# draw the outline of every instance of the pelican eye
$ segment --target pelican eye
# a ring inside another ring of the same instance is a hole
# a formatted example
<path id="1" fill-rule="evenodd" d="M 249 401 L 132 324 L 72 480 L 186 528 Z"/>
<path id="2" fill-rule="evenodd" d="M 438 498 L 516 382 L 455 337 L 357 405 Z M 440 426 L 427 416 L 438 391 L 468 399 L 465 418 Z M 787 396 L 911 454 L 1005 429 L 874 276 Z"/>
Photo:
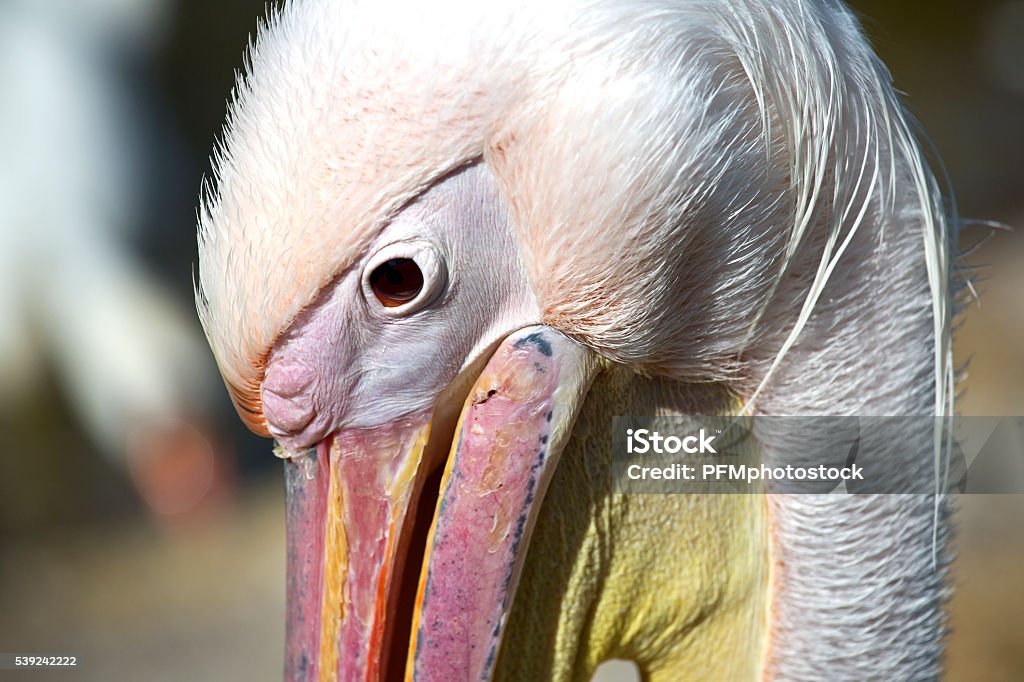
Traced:
<path id="1" fill-rule="evenodd" d="M 422 290 L 424 283 L 424 275 L 414 260 L 410 258 L 395 258 L 380 264 L 370 273 L 369 284 L 374 294 L 383 306 L 391 308 L 400 306 L 416 298 Z"/>
<path id="2" fill-rule="evenodd" d="M 447 270 L 443 251 L 436 245 L 421 238 L 389 244 L 383 247 L 370 258 L 364 268 L 361 278 L 364 297 L 379 313 L 392 318 L 409 316 L 434 302 L 448 284 Z"/>

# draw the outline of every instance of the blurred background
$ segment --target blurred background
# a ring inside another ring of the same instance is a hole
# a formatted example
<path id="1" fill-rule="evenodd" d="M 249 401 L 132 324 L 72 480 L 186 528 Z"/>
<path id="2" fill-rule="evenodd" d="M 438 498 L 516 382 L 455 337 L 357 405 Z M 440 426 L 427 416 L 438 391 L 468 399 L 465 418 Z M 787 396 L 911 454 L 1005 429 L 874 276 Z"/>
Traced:
<path id="1" fill-rule="evenodd" d="M 264 0 L 5 0 L 0 3 L 0 652 L 76 653 L 84 664 L 76 671 L 32 671 L 30 679 L 279 680 L 283 645 L 284 573 L 283 485 L 269 443 L 248 435 L 234 414 L 205 344 L 191 300 L 196 198 L 244 49 L 265 7 Z M 967 263 L 979 268 L 980 301 L 967 304 L 956 337 L 957 362 L 971 361 L 958 411 L 968 415 L 1024 415 L 1024 236 L 991 226 L 1024 224 L 1024 1 L 905 3 L 863 0 L 852 4 L 948 171 L 962 217 L 971 220 L 961 235 Z M 1023 680 L 1024 669 L 1024 495 L 960 497 L 954 596 L 950 605 L 949 680 Z"/>

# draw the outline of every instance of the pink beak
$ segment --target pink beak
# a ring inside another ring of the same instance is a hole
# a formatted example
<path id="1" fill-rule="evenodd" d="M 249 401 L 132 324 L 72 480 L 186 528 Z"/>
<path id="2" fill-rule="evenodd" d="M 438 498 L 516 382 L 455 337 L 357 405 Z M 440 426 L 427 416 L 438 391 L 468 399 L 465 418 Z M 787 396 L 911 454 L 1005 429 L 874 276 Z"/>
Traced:
<path id="1" fill-rule="evenodd" d="M 427 479 L 438 470 L 445 446 L 431 441 L 430 414 L 422 413 L 375 429 L 342 431 L 321 442 L 314 455 L 286 462 L 288 554 L 286 680 L 398 681 L 488 680 L 492 675 L 534 522 L 560 454 L 596 369 L 591 353 L 547 327 L 531 327 L 511 335 L 498 348 L 467 397 L 438 488 Z"/>

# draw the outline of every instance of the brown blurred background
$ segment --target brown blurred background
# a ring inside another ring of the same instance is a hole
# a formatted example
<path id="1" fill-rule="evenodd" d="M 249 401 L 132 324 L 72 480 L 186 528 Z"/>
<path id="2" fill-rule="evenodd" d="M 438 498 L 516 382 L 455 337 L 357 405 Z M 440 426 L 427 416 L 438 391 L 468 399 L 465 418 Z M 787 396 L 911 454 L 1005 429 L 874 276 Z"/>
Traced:
<path id="1" fill-rule="evenodd" d="M 78 671 L 33 671 L 26 679 L 279 680 L 283 638 L 283 516 L 280 471 L 267 442 L 249 436 L 238 423 L 208 355 L 190 302 L 196 197 L 244 49 L 265 0 L 221 0 L 209 3 L 162 0 L 7 0 L 0 13 L 0 377 L 0 652 L 68 652 L 82 657 Z M 1024 226 L 1024 1 L 903 3 L 865 0 L 851 3 L 947 168 L 963 218 Z M 1020 495 L 960 497 L 956 591 L 950 607 L 949 680 L 1024 680 L 1024 500 Z M 979 224 L 965 226 L 961 242 L 965 249 L 994 234 L 967 259 L 978 269 L 981 302 L 966 306 L 955 343 L 958 362 L 971 361 L 958 411 L 973 415 L 1024 414 L 1024 242 L 1020 235 Z"/>

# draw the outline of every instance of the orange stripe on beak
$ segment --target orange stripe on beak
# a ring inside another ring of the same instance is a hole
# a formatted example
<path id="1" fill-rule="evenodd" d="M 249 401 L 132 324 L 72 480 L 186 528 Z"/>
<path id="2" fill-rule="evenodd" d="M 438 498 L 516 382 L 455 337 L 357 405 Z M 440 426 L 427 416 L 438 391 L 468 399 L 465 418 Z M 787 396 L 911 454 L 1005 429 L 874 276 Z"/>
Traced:
<path id="1" fill-rule="evenodd" d="M 289 546 L 288 567 L 288 622 L 286 652 L 286 680 L 378 681 L 385 673 L 387 648 L 409 536 L 413 520 L 408 512 L 414 507 L 422 486 L 423 453 L 428 439 L 429 425 L 425 415 L 383 428 L 342 432 L 318 446 L 316 458 L 308 457 L 286 462 Z"/>

